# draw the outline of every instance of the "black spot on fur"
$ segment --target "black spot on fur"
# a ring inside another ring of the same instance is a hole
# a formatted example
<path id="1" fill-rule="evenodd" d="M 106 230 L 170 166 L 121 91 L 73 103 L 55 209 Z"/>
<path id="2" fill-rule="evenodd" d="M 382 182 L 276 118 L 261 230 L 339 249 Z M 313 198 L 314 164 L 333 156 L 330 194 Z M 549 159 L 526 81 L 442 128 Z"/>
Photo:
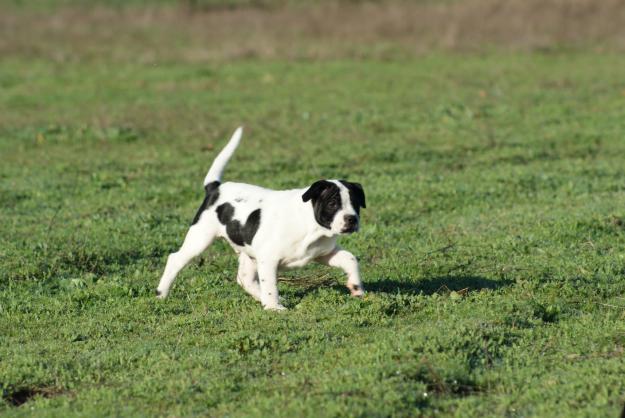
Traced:
<path id="1" fill-rule="evenodd" d="M 156 296 L 160 296 L 161 295 L 161 291 L 159 291 L 158 288 L 155 292 Z"/>
<path id="2" fill-rule="evenodd" d="M 302 195 L 302 200 L 305 202 L 312 200 L 314 215 L 317 222 L 324 227 L 330 229 L 333 220 L 337 212 L 342 208 L 342 204 L 339 187 L 333 183 L 325 180 L 321 180 L 312 184 L 308 190 Z"/>
<path id="3" fill-rule="evenodd" d="M 215 182 L 208 183 L 205 187 L 205 197 L 194 217 L 191 225 L 195 225 L 199 221 L 201 214 L 211 206 L 218 200 L 219 196 L 219 191 L 220 181 L 213 181 Z"/>
<path id="4" fill-rule="evenodd" d="M 242 246 L 245 244 L 251 244 L 252 241 L 259 227 L 261 216 L 261 209 L 256 209 L 250 213 L 244 225 L 243 225 L 237 220 L 233 219 L 235 208 L 229 203 L 225 203 L 217 207 L 217 215 L 220 222 L 226 226 L 226 232 L 231 241 L 237 245 Z"/>
<path id="5" fill-rule="evenodd" d="M 366 208 L 365 196 L 363 188 L 361 184 L 357 183 L 353 183 L 343 180 L 339 181 L 347 188 L 349 192 L 350 200 L 352 206 L 358 215 L 361 208 Z"/>
<path id="6" fill-rule="evenodd" d="M 217 213 L 218 219 L 221 223 L 225 225 L 231 221 L 234 215 L 234 208 L 231 204 L 227 203 L 225 203 L 217 207 L 216 211 Z"/>

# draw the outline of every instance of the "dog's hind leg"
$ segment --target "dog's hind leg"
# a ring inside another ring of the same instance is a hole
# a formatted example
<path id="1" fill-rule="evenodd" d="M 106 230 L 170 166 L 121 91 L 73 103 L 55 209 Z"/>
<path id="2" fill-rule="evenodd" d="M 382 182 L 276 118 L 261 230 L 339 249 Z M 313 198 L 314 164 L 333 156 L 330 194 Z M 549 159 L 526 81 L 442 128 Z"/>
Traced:
<path id="1" fill-rule="evenodd" d="M 334 267 L 337 267 L 343 270 L 347 275 L 348 279 L 346 284 L 352 296 L 364 296 L 364 288 L 361 281 L 358 262 L 355 256 L 351 253 L 337 246 L 330 254 L 317 258 L 316 261 L 323 264 Z"/>
<path id="2" fill-rule="evenodd" d="M 256 300 L 260 302 L 260 289 L 257 272 L 256 263 L 245 253 L 241 252 L 239 256 L 239 264 L 237 276 L 237 283 Z"/>
<path id="3" fill-rule="evenodd" d="M 210 219 L 205 219 L 191 226 L 180 249 L 176 252 L 169 255 L 167 261 L 165 269 L 156 291 L 157 297 L 164 298 L 168 295 L 171 286 L 180 270 L 190 262 L 195 257 L 205 250 L 213 241 L 217 233 L 217 228 Z"/>

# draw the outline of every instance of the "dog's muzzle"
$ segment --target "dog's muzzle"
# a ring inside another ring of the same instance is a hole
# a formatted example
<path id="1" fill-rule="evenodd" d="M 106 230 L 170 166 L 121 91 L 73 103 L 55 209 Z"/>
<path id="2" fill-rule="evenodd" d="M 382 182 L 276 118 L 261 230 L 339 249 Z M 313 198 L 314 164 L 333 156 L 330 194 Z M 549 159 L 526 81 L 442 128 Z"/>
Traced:
<path id="1" fill-rule="evenodd" d="M 341 232 L 344 233 L 352 233 L 357 231 L 359 226 L 359 220 L 357 216 L 353 215 L 345 215 L 344 218 L 344 226 Z"/>

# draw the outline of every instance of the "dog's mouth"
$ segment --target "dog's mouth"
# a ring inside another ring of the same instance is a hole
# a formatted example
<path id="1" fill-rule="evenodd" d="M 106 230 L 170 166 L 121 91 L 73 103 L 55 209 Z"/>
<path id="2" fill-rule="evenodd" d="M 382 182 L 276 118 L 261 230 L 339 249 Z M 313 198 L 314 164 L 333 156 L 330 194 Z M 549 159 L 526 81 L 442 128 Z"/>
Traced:
<path id="1" fill-rule="evenodd" d="M 358 231 L 358 225 L 354 226 L 352 226 L 344 228 L 341 231 L 341 233 L 346 234 L 350 234 Z"/>

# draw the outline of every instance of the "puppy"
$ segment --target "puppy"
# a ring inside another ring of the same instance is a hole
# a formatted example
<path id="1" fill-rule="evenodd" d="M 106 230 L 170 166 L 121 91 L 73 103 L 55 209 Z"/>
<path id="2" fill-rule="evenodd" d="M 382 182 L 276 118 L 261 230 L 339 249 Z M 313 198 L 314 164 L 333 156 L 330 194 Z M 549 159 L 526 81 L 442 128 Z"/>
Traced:
<path id="1" fill-rule="evenodd" d="M 359 208 L 365 208 L 365 196 L 362 185 L 341 180 L 319 180 L 307 188 L 277 191 L 247 184 L 228 182 L 222 184 L 221 179 L 224 168 L 238 146 L 242 135 L 242 128 L 239 126 L 226 146 L 215 159 L 204 180 L 205 197 L 192 222 L 181 248 L 176 252 L 169 255 L 165 269 L 156 292 L 159 298 L 166 298 L 177 274 L 189 261 L 207 248 L 215 238 L 220 237 L 226 239 L 239 257 L 237 282 L 267 310 L 285 310 L 279 301 L 277 282 L 278 269 L 301 267 L 313 261 L 342 269 L 347 275 L 347 286 L 353 296 L 362 296 L 364 291 L 360 276 L 358 262 L 352 254 L 337 245 L 337 236 L 359 231 Z"/>

